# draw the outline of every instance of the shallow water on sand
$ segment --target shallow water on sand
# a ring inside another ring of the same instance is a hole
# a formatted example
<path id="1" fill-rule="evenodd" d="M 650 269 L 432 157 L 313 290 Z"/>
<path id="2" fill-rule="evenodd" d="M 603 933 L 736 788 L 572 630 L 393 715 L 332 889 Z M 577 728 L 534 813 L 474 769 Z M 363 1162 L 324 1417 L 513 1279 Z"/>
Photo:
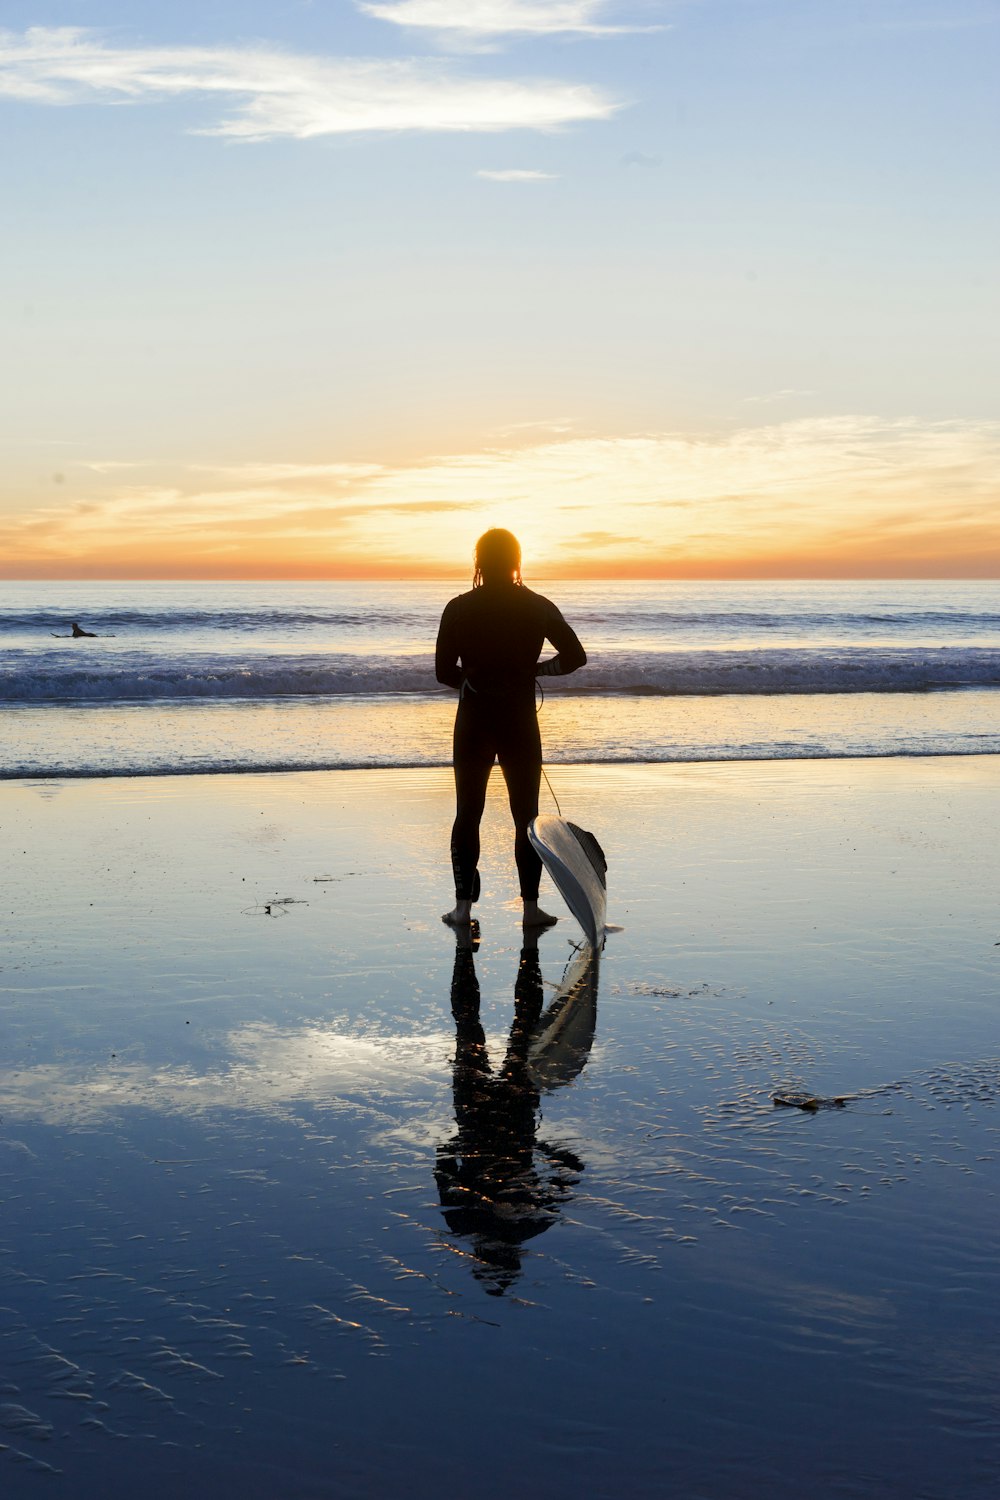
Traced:
<path id="1" fill-rule="evenodd" d="M 496 795 L 485 827 L 481 947 L 470 955 L 443 926 L 449 776 L 429 771 L 5 786 L 0 809 L 13 876 L 3 907 L 0 1175 L 5 1200 L 0 1282 L 0 1479 L 5 1494 L 290 1496 L 480 1494 L 770 1496 L 993 1496 L 1000 1467 L 996 1050 L 998 762 L 965 760 L 562 769 L 554 781 L 566 814 L 597 831 L 609 855 L 611 936 L 599 972 L 596 1033 L 546 1075 L 526 1069 L 523 1030 L 555 993 L 575 935 L 568 917 L 539 941 L 539 979 L 516 925 L 505 810 Z M 774 1106 L 774 1093 L 847 1100 L 812 1112 Z"/>
<path id="2" fill-rule="evenodd" d="M 411 695 L 298 699 L 253 703 L 226 702 L 3 707 L 6 734 L 0 745 L 0 780 L 46 777 L 62 778 L 310 770 L 437 767 L 450 765 L 454 702 L 450 693 L 433 698 Z M 976 754 L 1000 753 L 1000 691 L 980 691 L 666 697 L 578 697 L 560 686 L 548 691 L 539 715 L 550 764 L 638 763 Z"/>

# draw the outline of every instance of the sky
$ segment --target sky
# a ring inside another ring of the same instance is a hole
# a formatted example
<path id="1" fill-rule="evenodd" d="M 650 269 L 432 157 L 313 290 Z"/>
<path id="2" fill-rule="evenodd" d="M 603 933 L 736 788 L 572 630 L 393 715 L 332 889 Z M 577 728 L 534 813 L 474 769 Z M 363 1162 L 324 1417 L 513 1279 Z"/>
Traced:
<path id="1" fill-rule="evenodd" d="M 503 524 L 522 537 L 528 577 L 1000 577 L 1000 350 L 997 289 L 1000 0 L 170 0 L 5 0 L 0 9 L 0 578 L 312 578 L 464 575 L 479 532 Z"/>

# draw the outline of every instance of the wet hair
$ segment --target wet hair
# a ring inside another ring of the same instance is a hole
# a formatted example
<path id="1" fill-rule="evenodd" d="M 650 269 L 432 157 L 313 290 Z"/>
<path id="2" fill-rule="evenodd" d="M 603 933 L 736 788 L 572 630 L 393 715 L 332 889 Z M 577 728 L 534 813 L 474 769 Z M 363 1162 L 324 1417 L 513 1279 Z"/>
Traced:
<path id="1" fill-rule="evenodd" d="M 511 532 L 501 528 L 492 528 L 482 535 L 476 544 L 474 564 L 473 587 L 479 588 L 487 578 L 498 576 L 505 578 L 511 576 L 515 584 L 521 585 L 523 581 L 521 575 L 521 553 L 520 544 Z"/>

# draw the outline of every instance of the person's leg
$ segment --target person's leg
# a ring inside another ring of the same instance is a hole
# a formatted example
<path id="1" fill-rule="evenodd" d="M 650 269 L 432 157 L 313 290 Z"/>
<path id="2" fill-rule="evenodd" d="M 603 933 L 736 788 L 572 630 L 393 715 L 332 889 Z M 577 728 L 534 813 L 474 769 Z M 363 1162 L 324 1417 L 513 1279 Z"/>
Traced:
<path id="1" fill-rule="evenodd" d="M 471 921 L 471 907 L 479 893 L 478 861 L 480 850 L 480 824 L 485 804 L 486 789 L 496 754 L 483 717 L 464 699 L 459 705 L 454 730 L 453 755 L 456 795 L 456 816 L 451 833 L 451 853 L 456 899 L 455 907 L 442 919 L 457 926 Z"/>
<path id="2" fill-rule="evenodd" d="M 539 931 L 535 928 L 528 928 L 523 935 L 523 943 L 514 991 L 515 1007 L 503 1071 L 508 1078 L 517 1079 L 527 1092 L 534 1087 L 526 1070 L 528 1047 L 535 1027 L 542 1013 L 544 1002 L 543 982 L 538 951 Z M 538 1104 L 537 1093 L 533 1104 Z"/>
<path id="3" fill-rule="evenodd" d="M 541 745 L 536 713 L 532 702 L 529 710 L 510 714 L 499 737 L 498 755 L 507 786 L 509 803 L 515 829 L 515 857 L 524 909 L 523 923 L 530 926 L 546 926 L 552 924 L 558 919 L 542 911 L 538 905 L 539 886 L 542 864 L 528 837 L 528 825 L 537 814 L 541 769 Z"/>

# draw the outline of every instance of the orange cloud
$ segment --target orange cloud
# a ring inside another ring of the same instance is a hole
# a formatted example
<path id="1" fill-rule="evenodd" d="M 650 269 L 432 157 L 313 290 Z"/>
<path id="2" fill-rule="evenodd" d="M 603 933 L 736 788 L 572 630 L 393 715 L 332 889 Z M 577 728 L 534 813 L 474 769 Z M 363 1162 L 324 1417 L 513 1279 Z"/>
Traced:
<path id="1" fill-rule="evenodd" d="M 506 524 L 520 535 L 533 576 L 692 577 L 1000 576 L 1000 423 L 923 423 L 845 416 L 746 428 L 720 437 L 659 433 L 617 437 L 556 435 L 402 465 L 296 462 L 190 467 L 181 471 L 62 461 L 67 481 L 43 507 L 14 509 L 0 524 L 1 575 L 6 577 L 295 578 L 452 576 L 465 574 L 476 535 L 489 525 Z"/>

